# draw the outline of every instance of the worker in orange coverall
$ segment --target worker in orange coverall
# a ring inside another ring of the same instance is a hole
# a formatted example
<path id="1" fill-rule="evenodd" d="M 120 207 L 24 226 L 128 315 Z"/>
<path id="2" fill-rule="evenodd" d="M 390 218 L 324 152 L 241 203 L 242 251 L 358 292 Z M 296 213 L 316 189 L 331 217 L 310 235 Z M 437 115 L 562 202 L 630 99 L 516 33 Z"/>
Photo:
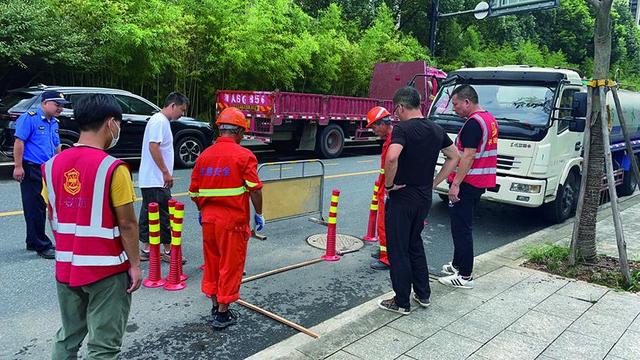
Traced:
<path id="1" fill-rule="evenodd" d="M 389 261 L 387 253 L 385 225 L 385 218 L 384 214 L 385 210 L 384 203 L 385 192 L 384 185 L 385 178 L 384 171 L 384 167 L 387 151 L 389 147 L 393 128 L 388 110 L 384 107 L 376 106 L 369 111 L 367 115 L 367 123 L 366 127 L 372 129 L 376 135 L 385 140 L 382 148 L 381 161 L 381 168 L 379 178 L 379 187 L 377 195 L 378 204 L 377 221 L 377 233 L 379 241 L 379 248 L 372 253 L 372 257 L 376 260 L 369 266 L 375 270 L 389 270 Z"/>
<path id="2" fill-rule="evenodd" d="M 264 228 L 264 219 L 262 215 L 262 184 L 257 175 L 257 159 L 251 151 L 239 145 L 248 126 L 247 120 L 242 112 L 235 108 L 230 107 L 223 110 L 219 115 L 216 122 L 220 131 L 220 135 L 215 142 L 202 153 L 196 161 L 189 190 L 191 198 L 197 205 L 201 213 L 203 234 L 203 247 L 205 263 L 201 290 L 212 299 L 212 315 L 214 328 L 222 329 L 237 322 L 237 313 L 229 309 L 229 304 L 239 299 L 239 292 L 250 234 L 250 210 L 249 199 L 251 199 L 256 213 L 254 217 L 257 232 Z"/>

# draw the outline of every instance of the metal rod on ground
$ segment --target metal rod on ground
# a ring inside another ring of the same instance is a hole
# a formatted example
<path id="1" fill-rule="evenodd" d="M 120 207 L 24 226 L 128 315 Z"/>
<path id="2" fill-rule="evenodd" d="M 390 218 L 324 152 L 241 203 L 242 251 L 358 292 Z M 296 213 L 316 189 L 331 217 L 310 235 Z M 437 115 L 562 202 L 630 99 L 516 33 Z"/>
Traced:
<path id="1" fill-rule="evenodd" d="M 636 183 L 640 182 L 640 171 L 638 166 L 637 157 L 636 157 L 632 147 L 629 134 L 627 130 L 626 122 L 623 114 L 620 101 L 616 87 L 611 87 L 612 94 L 614 99 L 615 105 L 626 147 L 627 154 L 630 158 L 631 162 L 632 172 L 629 172 L 636 178 Z"/>
<path id="2" fill-rule="evenodd" d="M 625 280 L 626 284 L 631 284 L 631 277 L 627 258 L 626 245 L 624 238 L 624 233 L 621 221 L 620 212 L 618 205 L 618 197 L 617 197 L 615 180 L 613 172 L 611 149 L 609 145 L 609 135 L 608 120 L 606 123 L 603 115 L 602 121 L 603 143 L 605 144 L 604 148 L 606 168 L 606 173 L 609 191 L 612 214 L 615 230 L 618 249 L 621 272 Z M 605 87 L 599 87 L 601 108 L 605 110 L 606 102 L 606 96 Z"/>
<path id="3" fill-rule="evenodd" d="M 257 306 L 249 303 L 239 298 L 236 302 L 240 305 L 257 312 L 262 314 L 275 320 L 292 328 L 308 335 L 316 339 L 320 337 L 320 335 L 300 325 L 286 319 L 280 316 L 268 311 Z"/>
<path id="4" fill-rule="evenodd" d="M 592 109 L 593 88 L 588 86 L 587 108 L 583 141 L 583 157 L 579 195 L 573 229 L 570 247 L 569 263 L 574 266 L 576 259 L 578 230 L 583 206 L 586 193 L 587 173 L 591 143 Z"/>
<path id="5" fill-rule="evenodd" d="M 296 264 L 290 265 L 258 274 L 247 277 L 242 280 L 242 283 L 244 283 L 252 281 L 269 276 L 287 271 L 306 266 L 325 261 L 321 258 L 317 258 L 312 260 L 306 261 Z"/>

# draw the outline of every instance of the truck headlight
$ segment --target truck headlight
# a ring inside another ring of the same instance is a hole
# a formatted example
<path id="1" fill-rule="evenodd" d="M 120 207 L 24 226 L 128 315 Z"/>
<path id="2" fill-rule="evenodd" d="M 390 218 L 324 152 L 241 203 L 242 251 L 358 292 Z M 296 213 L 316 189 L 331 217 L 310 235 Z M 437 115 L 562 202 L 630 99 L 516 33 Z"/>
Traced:
<path id="1" fill-rule="evenodd" d="M 540 193 L 542 187 L 539 185 L 522 184 L 518 183 L 512 183 L 510 189 L 510 190 L 514 192 L 529 193 Z"/>

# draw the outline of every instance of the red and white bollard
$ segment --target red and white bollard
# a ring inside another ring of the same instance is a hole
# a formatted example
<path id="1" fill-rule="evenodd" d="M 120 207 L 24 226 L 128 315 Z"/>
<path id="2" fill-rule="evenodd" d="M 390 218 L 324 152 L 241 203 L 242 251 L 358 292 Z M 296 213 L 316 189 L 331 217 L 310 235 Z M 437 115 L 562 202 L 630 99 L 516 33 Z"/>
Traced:
<path id="1" fill-rule="evenodd" d="M 337 210 L 340 192 L 338 189 L 334 189 L 332 193 L 330 207 L 329 216 L 327 221 L 328 225 L 327 237 L 326 246 L 326 250 L 325 254 L 321 258 L 326 261 L 336 261 L 340 258 L 337 254 L 336 249 L 336 238 Z"/>
<path id="2" fill-rule="evenodd" d="M 162 277 L 161 271 L 160 244 L 160 227 L 159 204 L 155 202 L 148 204 L 149 230 L 149 264 L 148 277 L 143 282 L 143 286 L 153 288 L 160 287 L 165 285 L 165 281 Z"/>
<path id="3" fill-rule="evenodd" d="M 367 234 L 363 238 L 364 241 L 370 242 L 374 242 L 378 241 L 376 234 L 377 221 L 378 205 L 378 200 L 377 196 L 379 189 L 379 185 L 380 187 L 379 181 L 376 181 L 374 187 L 373 195 L 370 207 L 370 211 L 368 223 Z"/>

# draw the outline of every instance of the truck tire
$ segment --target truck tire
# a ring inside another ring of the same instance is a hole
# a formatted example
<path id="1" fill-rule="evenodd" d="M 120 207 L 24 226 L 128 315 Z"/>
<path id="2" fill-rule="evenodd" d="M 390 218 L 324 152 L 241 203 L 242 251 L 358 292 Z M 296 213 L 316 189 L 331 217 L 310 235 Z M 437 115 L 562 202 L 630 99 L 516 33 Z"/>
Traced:
<path id="1" fill-rule="evenodd" d="M 202 140 L 196 135 L 191 134 L 187 134 L 180 137 L 176 143 L 175 141 L 175 147 L 174 149 L 176 165 L 183 168 L 192 167 L 194 166 L 196 160 L 203 150 Z"/>
<path id="2" fill-rule="evenodd" d="M 329 159 L 339 157 L 343 151 L 344 145 L 344 133 L 341 127 L 335 124 L 330 124 L 324 128 L 316 139 L 316 144 L 315 151 L 318 156 Z"/>
<path id="3" fill-rule="evenodd" d="M 624 172 L 623 183 L 616 188 L 616 192 L 619 197 L 632 195 L 634 192 L 638 182 L 633 173 L 632 169 Z"/>
<path id="4" fill-rule="evenodd" d="M 579 181 L 578 176 L 576 176 L 574 172 L 570 172 L 567 177 L 564 184 L 559 188 L 556 195 L 556 199 L 552 202 L 545 205 L 545 215 L 550 222 L 554 223 L 561 223 L 573 215 L 576 209 L 579 192 Z"/>

